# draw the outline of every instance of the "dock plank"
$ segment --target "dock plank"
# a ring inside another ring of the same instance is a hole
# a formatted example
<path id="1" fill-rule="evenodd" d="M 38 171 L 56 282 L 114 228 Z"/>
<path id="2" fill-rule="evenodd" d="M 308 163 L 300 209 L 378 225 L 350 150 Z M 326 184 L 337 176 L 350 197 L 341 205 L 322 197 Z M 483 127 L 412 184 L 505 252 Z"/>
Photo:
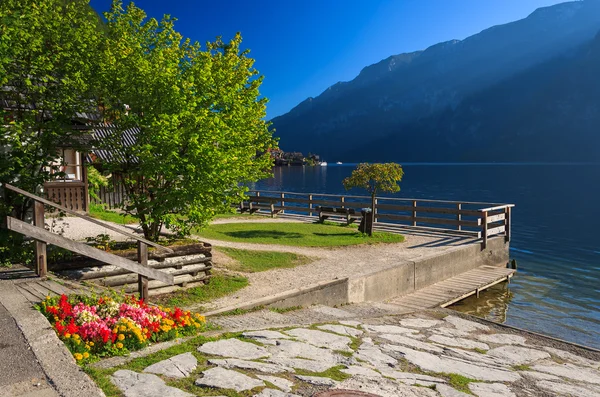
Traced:
<path id="1" fill-rule="evenodd" d="M 517 270 L 484 265 L 448 279 L 421 289 L 413 293 L 389 300 L 390 304 L 417 309 L 436 307 L 446 307 L 478 292 L 488 288 L 494 285 L 509 280 Z"/>

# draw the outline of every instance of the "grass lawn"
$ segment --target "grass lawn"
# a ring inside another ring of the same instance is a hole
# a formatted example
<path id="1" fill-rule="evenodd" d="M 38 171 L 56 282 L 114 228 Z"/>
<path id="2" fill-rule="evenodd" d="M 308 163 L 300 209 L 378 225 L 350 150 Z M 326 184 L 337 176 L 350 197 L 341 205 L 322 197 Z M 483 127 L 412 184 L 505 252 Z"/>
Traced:
<path id="1" fill-rule="evenodd" d="M 248 279 L 241 276 L 225 275 L 216 273 L 211 277 L 208 284 L 154 297 L 150 297 L 150 301 L 164 306 L 176 306 L 180 307 L 195 304 L 208 302 L 233 293 L 242 288 L 248 286 Z"/>
<path id="2" fill-rule="evenodd" d="M 229 213 L 219 214 L 215 215 L 213 219 L 217 220 L 220 219 L 240 218 L 249 218 L 251 215 L 247 213 L 241 213 L 231 212 L 233 213 Z"/>
<path id="3" fill-rule="evenodd" d="M 108 210 L 104 206 L 97 204 L 90 204 L 89 215 L 94 218 L 115 223 L 120 224 L 131 224 L 138 223 L 137 219 L 129 215 L 122 214 L 115 211 Z"/>
<path id="4" fill-rule="evenodd" d="M 311 258 L 299 254 L 284 252 L 258 251 L 220 247 L 214 247 L 214 249 L 223 253 L 236 261 L 232 263 L 224 264 L 225 267 L 231 270 L 239 271 L 249 273 L 260 272 L 278 268 L 290 268 L 309 263 Z"/>
<path id="5" fill-rule="evenodd" d="M 231 224 L 223 224 L 211 225 L 202 230 L 197 232 L 201 237 L 219 240 L 238 242 L 272 244 L 286 245 L 290 246 L 323 247 L 348 246 L 362 244 L 387 243 L 396 243 L 404 241 L 404 237 L 398 234 L 386 233 L 376 233 L 371 237 L 359 233 L 356 229 L 348 227 L 319 224 L 291 223 L 233 223 Z"/>

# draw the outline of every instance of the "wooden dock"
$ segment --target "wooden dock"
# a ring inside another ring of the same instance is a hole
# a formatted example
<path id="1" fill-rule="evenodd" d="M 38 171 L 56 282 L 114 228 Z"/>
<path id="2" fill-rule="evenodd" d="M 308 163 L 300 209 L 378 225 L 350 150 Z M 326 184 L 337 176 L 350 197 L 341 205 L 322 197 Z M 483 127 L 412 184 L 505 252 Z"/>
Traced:
<path id="1" fill-rule="evenodd" d="M 427 309 L 439 307 L 445 307 L 473 295 L 479 296 L 479 292 L 484 290 L 492 286 L 505 281 L 509 282 L 516 270 L 512 269 L 484 265 L 456 276 L 421 289 L 411 294 L 392 299 L 388 303 L 410 309 L 415 310 Z"/>

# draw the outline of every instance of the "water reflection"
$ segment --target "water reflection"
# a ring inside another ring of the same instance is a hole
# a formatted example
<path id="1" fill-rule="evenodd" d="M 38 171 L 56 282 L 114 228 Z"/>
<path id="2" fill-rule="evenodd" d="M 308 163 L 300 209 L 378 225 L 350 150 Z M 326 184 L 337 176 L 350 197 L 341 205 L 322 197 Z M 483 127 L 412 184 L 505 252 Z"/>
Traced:
<path id="1" fill-rule="evenodd" d="M 447 308 L 500 323 L 505 323 L 507 319 L 509 304 L 513 298 L 513 293 L 510 289 L 508 283 L 501 283 L 481 292 L 478 298 L 474 295 L 463 300 Z"/>

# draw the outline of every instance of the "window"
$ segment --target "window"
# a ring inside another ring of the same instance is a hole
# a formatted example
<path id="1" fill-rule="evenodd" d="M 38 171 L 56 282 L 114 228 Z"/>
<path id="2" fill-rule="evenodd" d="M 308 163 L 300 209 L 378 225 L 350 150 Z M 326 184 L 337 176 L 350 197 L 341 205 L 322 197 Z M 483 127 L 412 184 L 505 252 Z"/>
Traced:
<path id="1" fill-rule="evenodd" d="M 72 149 L 62 149 L 59 154 L 60 158 L 53 164 L 58 167 L 58 171 L 63 172 L 65 175 L 61 177 L 57 178 L 57 180 L 71 181 L 82 181 L 82 169 L 81 158 L 80 153 Z M 51 171 L 56 173 L 56 170 Z"/>

